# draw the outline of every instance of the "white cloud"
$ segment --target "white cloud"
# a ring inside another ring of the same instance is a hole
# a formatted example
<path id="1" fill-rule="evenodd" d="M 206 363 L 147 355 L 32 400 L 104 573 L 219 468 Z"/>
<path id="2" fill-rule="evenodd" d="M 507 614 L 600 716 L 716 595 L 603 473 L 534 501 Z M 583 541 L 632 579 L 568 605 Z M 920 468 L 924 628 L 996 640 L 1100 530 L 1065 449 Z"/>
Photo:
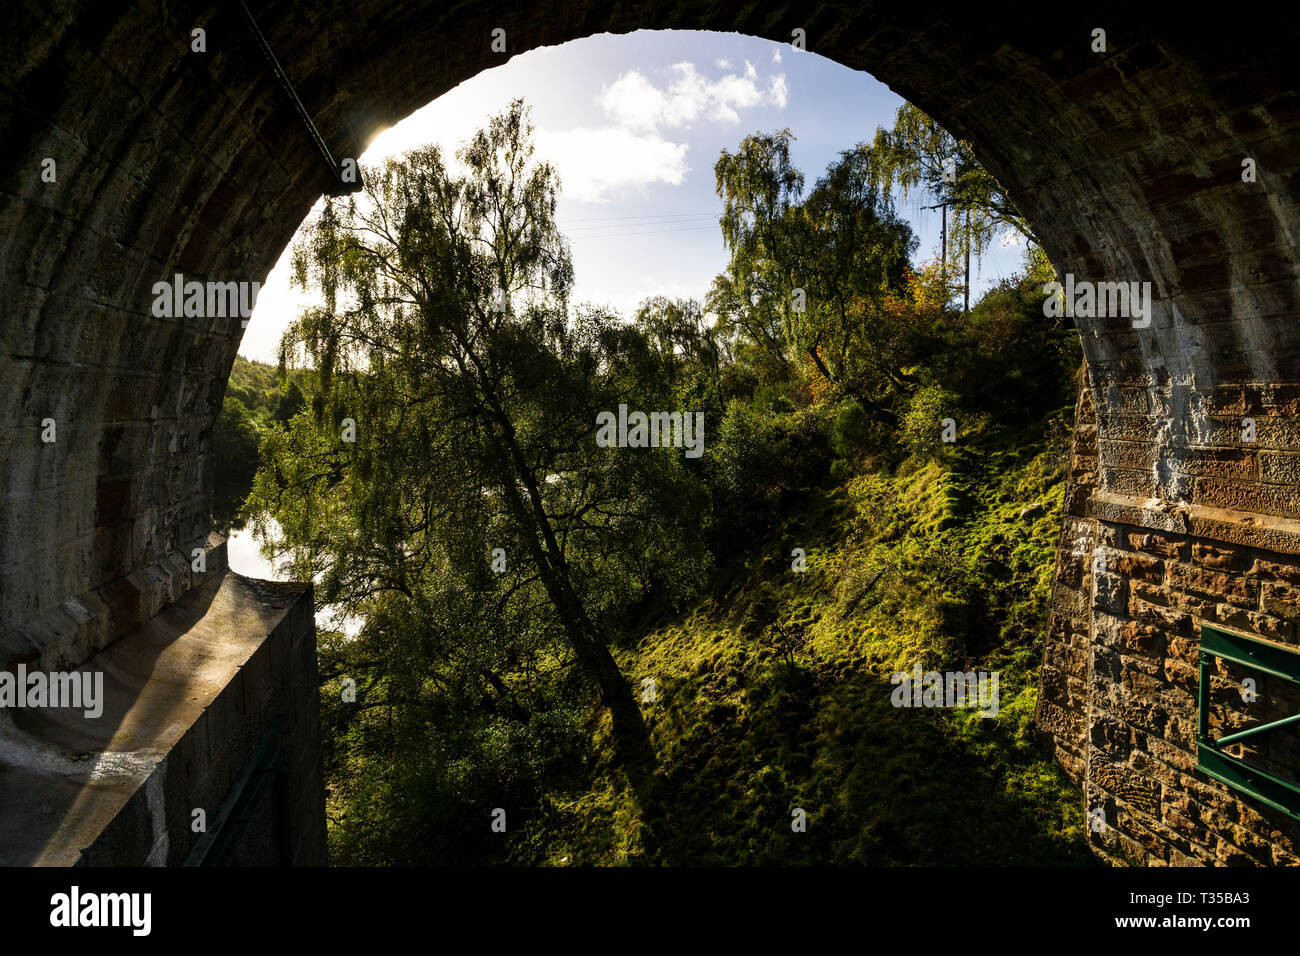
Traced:
<path id="1" fill-rule="evenodd" d="M 782 56 L 779 48 L 773 51 L 773 58 L 774 62 L 778 63 L 782 63 Z"/>
<path id="2" fill-rule="evenodd" d="M 641 134 L 621 127 L 579 128 L 563 131 L 537 130 L 537 156 L 550 161 L 560 175 L 563 195 L 567 198 L 596 203 L 609 201 L 611 193 L 656 182 L 680 185 L 688 168 L 686 164 L 687 144 L 672 143 L 652 133 Z"/>
<path id="3" fill-rule="evenodd" d="M 769 83 L 769 97 L 773 104 L 779 109 L 784 109 L 788 102 L 788 86 L 786 82 L 784 74 L 773 76 Z"/>
<path id="4" fill-rule="evenodd" d="M 658 88 L 642 73 L 634 69 L 623 74 L 611 85 L 603 88 L 598 98 L 599 105 L 619 124 L 630 129 L 646 131 L 688 126 L 701 118 L 730 124 L 739 123 L 741 109 L 750 109 L 767 104 L 783 110 L 788 101 L 788 87 L 783 73 L 770 77 L 766 91 L 761 87 L 757 71 L 753 64 L 747 61 L 743 72 L 729 72 L 717 79 L 710 79 L 700 73 L 691 62 L 680 62 L 670 66 L 670 77 L 665 89 Z"/>
<path id="5" fill-rule="evenodd" d="M 667 108 L 667 98 L 639 71 L 631 70 L 621 76 L 610 86 L 603 88 L 598 100 L 601 106 L 621 124 L 630 128 L 650 128 L 658 124 L 658 119 Z"/>
<path id="6" fill-rule="evenodd" d="M 657 82 L 637 69 L 628 69 L 600 91 L 597 101 L 612 125 L 561 130 L 536 128 L 537 157 L 551 160 L 560 174 L 565 198 L 594 203 L 609 202 L 624 191 L 657 183 L 680 186 L 688 169 L 686 158 L 688 143 L 673 142 L 665 132 L 704 122 L 738 124 L 743 111 L 763 107 L 785 108 L 790 97 L 784 73 L 774 72 L 762 77 L 753 63 L 746 61 L 739 68 L 728 58 L 717 58 L 713 77 L 704 74 L 690 61 L 675 62 Z M 461 172 L 455 157 L 456 148 L 482 124 L 482 104 L 478 99 L 454 112 L 430 103 L 428 121 L 402 123 L 377 138 L 362 158 L 370 164 L 434 139 L 444 145 L 444 160 L 453 172 Z M 436 132 L 429 128 L 435 106 L 439 109 Z"/>

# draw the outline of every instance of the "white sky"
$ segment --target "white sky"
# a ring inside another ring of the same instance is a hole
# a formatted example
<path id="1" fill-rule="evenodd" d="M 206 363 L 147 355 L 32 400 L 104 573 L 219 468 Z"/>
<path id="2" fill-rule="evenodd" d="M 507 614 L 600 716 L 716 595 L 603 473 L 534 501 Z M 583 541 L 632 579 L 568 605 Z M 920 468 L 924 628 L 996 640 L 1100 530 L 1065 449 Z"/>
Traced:
<path id="1" fill-rule="evenodd" d="M 571 243 L 575 274 L 574 300 L 608 304 L 628 318 L 642 300 L 653 295 L 702 298 L 727 260 L 717 223 L 722 207 L 715 191 L 713 165 L 722 149 L 734 150 L 746 135 L 789 128 L 796 137 L 791 157 L 809 189 L 841 151 L 873 137 L 877 126 L 891 126 L 901 98 L 867 74 L 784 44 L 735 34 L 668 31 L 642 31 L 624 35 L 604 34 L 515 56 L 501 66 L 477 75 L 378 135 L 361 156 L 363 165 L 427 142 L 438 142 L 448 155 L 517 96 L 532 107 L 538 158 L 550 159 L 561 177 L 558 223 Z M 282 330 L 307 300 L 288 283 L 289 244 L 263 286 L 238 352 L 246 357 L 274 363 Z M 938 252 L 939 213 L 918 210 L 923 198 L 914 193 L 900 209 L 920 238 L 916 259 L 929 259 Z M 972 296 L 1020 267 L 1021 250 L 995 245 L 977 266 Z"/>

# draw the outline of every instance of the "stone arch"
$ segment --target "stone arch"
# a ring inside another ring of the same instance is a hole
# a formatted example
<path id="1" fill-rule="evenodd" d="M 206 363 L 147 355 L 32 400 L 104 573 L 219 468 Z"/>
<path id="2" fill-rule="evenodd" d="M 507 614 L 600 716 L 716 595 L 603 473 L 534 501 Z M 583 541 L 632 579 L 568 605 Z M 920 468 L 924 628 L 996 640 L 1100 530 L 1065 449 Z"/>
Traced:
<path id="1" fill-rule="evenodd" d="M 1046 738 L 1074 777 L 1093 786 L 1089 762 L 1119 767 L 1097 787 L 1160 825 L 1159 794 L 1172 763 L 1142 770 L 1120 749 L 1089 742 L 1103 715 L 1138 733 L 1181 742 L 1183 714 L 1140 715 L 1089 686 L 1101 656 L 1122 692 L 1125 659 L 1115 648 L 1133 626 L 1185 640 L 1206 606 L 1235 606 L 1225 588 L 1254 587 L 1236 623 L 1293 643 L 1300 528 L 1300 348 L 1296 245 L 1300 108 L 1288 39 L 1281 33 L 1236 37 L 1224 28 L 1186 36 L 1130 12 L 1108 25 L 1079 18 L 1006 24 L 971 6 L 942 13 L 914 4 L 621 4 L 606 0 L 527 7 L 491 0 L 455 7 L 417 3 L 270 0 L 255 11 L 267 38 L 335 156 L 356 156 L 374 133 L 508 55 L 597 33 L 647 28 L 728 30 L 784 41 L 802 27 L 811 52 L 872 73 L 969 141 L 1033 223 L 1058 269 L 1095 281 L 1151 281 L 1156 314 L 1146 330 L 1119 319 L 1079 320 L 1087 363 L 1039 718 Z M 211 428 L 240 338 L 237 321 L 152 317 L 152 285 L 178 272 L 199 280 L 263 279 L 327 181 L 321 160 L 230 3 L 21 2 L 0 39 L 3 61 L 0 325 L 0 477 L 0 656 L 54 665 L 82 660 L 198 584 L 189 555 L 210 545 Z M 1141 582 L 1173 588 L 1173 575 L 1230 574 L 1243 577 L 1195 581 L 1203 607 L 1138 598 Z M 1260 440 L 1245 448 L 1236 433 L 1243 415 L 1257 418 Z M 1168 855 L 1187 842 L 1163 837 L 1139 852 Z M 190 29 L 206 29 L 207 53 L 191 52 Z M 1107 26 L 1107 53 L 1090 49 L 1095 26 Z M 489 48 L 494 27 L 506 29 L 507 54 Z M 43 419 L 57 420 L 58 441 L 40 441 Z M 44 158 L 57 160 L 57 182 L 40 178 Z M 1147 581 L 1145 559 L 1162 560 L 1159 582 Z M 1244 158 L 1256 160 L 1258 181 L 1242 182 Z M 1179 678 L 1163 664 L 1161 694 Z"/>

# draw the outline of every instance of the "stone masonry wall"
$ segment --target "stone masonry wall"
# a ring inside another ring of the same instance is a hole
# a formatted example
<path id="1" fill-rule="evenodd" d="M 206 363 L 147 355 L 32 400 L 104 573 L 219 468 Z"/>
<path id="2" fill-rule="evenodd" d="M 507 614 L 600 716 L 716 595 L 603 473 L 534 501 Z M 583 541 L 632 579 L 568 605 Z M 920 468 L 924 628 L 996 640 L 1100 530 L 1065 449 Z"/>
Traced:
<path id="1" fill-rule="evenodd" d="M 214 839 L 240 779 L 264 738 L 286 758 L 260 798 L 235 851 L 239 865 L 325 865 L 326 845 L 312 587 L 259 581 L 228 571 L 190 590 L 149 621 L 90 658 L 85 667 L 103 676 L 102 713 L 90 719 L 75 708 L 0 711 L 0 865 L 162 866 L 183 864 L 203 836 L 194 829 L 196 809 L 203 812 L 209 840 Z"/>
<path id="2" fill-rule="evenodd" d="M 336 157 L 356 157 L 376 133 L 463 81 L 526 50 L 596 34 L 649 28 L 728 30 L 784 42 L 803 29 L 809 52 L 873 74 L 969 142 L 1029 220 L 1058 270 L 1092 281 L 1150 282 L 1154 311 L 1144 328 L 1118 316 L 1077 319 L 1089 377 L 1076 451 L 1039 711 L 1046 740 L 1093 800 L 1110 800 L 1107 854 L 1155 861 L 1292 862 L 1290 826 L 1201 781 L 1187 769 L 1188 678 L 1199 620 L 1218 620 L 1281 641 L 1294 641 L 1300 435 L 1295 406 L 1300 380 L 1300 108 L 1293 37 L 1258 16 L 1203 22 L 1135 8 L 1108 25 L 1106 52 L 1090 49 L 1097 11 L 1058 5 L 1042 18 L 995 18 L 980 6 L 884 3 L 660 3 L 571 0 L 538 5 L 482 0 L 452 6 L 402 0 L 267 0 L 254 6 L 266 38 Z M 153 317 L 151 287 L 179 272 L 196 281 L 262 281 L 329 180 L 319 154 L 230 4 L 190 0 L 159 4 L 86 0 L 22 0 L 9 6 L 0 39 L 0 503 L 0 653 L 53 660 L 102 647 L 198 579 L 176 563 L 207 540 L 213 469 L 211 431 L 242 331 L 238 319 Z M 1255 442 L 1241 442 L 1241 417 L 1258 418 Z M 191 29 L 207 30 L 207 52 L 191 51 Z M 507 53 L 492 51 L 491 33 L 506 30 Z M 57 422 L 58 441 L 41 439 L 45 419 Z M 41 178 L 45 159 L 57 161 L 57 181 Z M 1255 180 L 1242 179 L 1244 159 L 1257 165 Z"/>
<path id="3" fill-rule="evenodd" d="M 1098 415 L 1089 389 L 1081 395 L 1065 521 L 1041 677 L 1038 725 L 1060 763 L 1084 789 L 1087 809 L 1104 811 L 1105 827 L 1088 831 L 1095 850 L 1114 861 L 1148 865 L 1300 865 L 1300 823 L 1195 770 L 1200 625 L 1207 622 L 1298 649 L 1296 622 L 1300 617 L 1300 523 L 1294 431 L 1300 410 L 1300 387 L 1269 385 L 1220 388 L 1212 398 L 1214 428 L 1189 454 L 1203 471 L 1195 486 L 1213 501 L 1229 500 L 1236 508 L 1169 502 L 1099 490 L 1100 461 L 1119 463 L 1110 486 L 1138 485 L 1154 465 L 1142 441 L 1124 441 L 1147 424 L 1138 416 L 1104 410 Z M 1211 734 L 1217 736 L 1300 712 L 1300 696 L 1292 685 L 1219 661 L 1212 677 Z M 1283 779 L 1300 777 L 1300 737 L 1292 728 L 1259 736 L 1252 746 L 1238 745 L 1234 753 Z M 1246 675 L 1258 681 L 1258 699 L 1247 704 L 1240 691 Z M 1242 440 L 1253 422 L 1254 441 Z"/>

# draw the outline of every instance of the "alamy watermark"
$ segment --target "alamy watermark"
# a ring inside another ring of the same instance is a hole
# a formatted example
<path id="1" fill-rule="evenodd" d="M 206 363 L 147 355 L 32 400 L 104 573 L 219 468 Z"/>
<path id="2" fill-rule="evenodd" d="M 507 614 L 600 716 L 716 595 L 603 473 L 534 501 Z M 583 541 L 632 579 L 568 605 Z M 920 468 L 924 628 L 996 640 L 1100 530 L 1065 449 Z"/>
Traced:
<path id="1" fill-rule="evenodd" d="M 597 429 L 596 442 L 598 447 L 664 447 L 685 448 L 685 458 L 700 458 L 704 449 L 704 412 L 628 412 L 626 404 L 619 404 L 617 415 L 610 411 L 601 411 L 596 418 Z"/>
<path id="2" fill-rule="evenodd" d="M 1045 284 L 1042 291 L 1047 297 L 1043 305 L 1044 316 L 1056 318 L 1062 316 L 1088 318 L 1119 317 L 1132 319 L 1132 328 L 1148 328 L 1151 323 L 1151 282 L 1106 282 L 1096 283 L 1084 280 L 1076 282 L 1073 274 L 1066 273 L 1064 284 L 1054 281 Z"/>
<path id="3" fill-rule="evenodd" d="M 981 717 L 996 717 L 999 711 L 999 672 L 924 672 L 918 663 L 911 672 L 896 672 L 891 678 L 891 684 L 897 685 L 890 696 L 894 707 L 979 707 Z"/>
<path id="4" fill-rule="evenodd" d="M 50 926 L 58 928 L 98 927 L 113 927 L 130 928 L 135 937 L 149 936 L 151 931 L 151 893 L 145 892 L 99 893 L 82 891 L 74 884 L 67 893 L 56 893 L 51 898 Z"/>
<path id="5" fill-rule="evenodd" d="M 82 709 L 86 718 L 98 718 L 103 713 L 103 672 L 28 672 L 25 664 L 19 663 L 15 673 L 0 671 L 0 708 L 63 708 Z"/>
<path id="6" fill-rule="evenodd" d="M 171 282 L 161 281 L 154 284 L 152 290 L 155 297 L 152 307 L 152 314 L 159 318 L 199 317 L 233 317 L 250 318 L 261 284 L 257 282 L 229 281 L 230 282 L 186 280 L 182 273 L 176 273 Z"/>

